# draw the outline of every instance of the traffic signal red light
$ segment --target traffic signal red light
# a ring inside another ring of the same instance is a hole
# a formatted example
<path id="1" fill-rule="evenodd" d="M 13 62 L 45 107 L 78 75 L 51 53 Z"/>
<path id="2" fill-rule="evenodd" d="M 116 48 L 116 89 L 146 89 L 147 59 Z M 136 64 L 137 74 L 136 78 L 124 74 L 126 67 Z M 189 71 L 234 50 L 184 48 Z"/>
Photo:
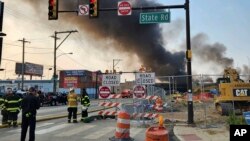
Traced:
<path id="1" fill-rule="evenodd" d="M 89 0 L 89 17 L 92 18 L 97 18 L 98 16 L 98 11 L 99 9 L 98 4 L 98 0 Z"/>
<path id="2" fill-rule="evenodd" d="M 51 20 L 57 20 L 58 18 L 58 0 L 49 0 L 48 3 L 49 4 L 48 8 L 49 10 L 48 15 L 48 19 Z"/>

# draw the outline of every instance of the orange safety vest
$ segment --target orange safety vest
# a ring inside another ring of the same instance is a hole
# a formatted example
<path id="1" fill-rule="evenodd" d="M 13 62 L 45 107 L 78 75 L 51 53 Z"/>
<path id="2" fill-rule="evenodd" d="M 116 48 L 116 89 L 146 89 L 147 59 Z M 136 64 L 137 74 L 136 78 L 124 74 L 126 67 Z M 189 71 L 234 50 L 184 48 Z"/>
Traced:
<path id="1" fill-rule="evenodd" d="M 77 103 L 78 105 L 77 100 L 77 95 L 74 93 L 69 93 L 67 98 L 68 102 L 68 107 L 73 107 L 77 108 Z"/>

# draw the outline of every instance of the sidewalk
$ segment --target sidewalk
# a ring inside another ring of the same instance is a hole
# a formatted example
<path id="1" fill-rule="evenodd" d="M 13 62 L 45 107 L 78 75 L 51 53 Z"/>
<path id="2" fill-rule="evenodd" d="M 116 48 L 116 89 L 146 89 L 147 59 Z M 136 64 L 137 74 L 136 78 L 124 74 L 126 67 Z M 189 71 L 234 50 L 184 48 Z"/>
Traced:
<path id="1" fill-rule="evenodd" d="M 174 128 L 174 133 L 177 138 L 181 141 L 229 141 L 229 131 L 227 128 L 223 126 L 214 128 L 205 128 L 193 127 L 186 125 L 175 125 Z"/>

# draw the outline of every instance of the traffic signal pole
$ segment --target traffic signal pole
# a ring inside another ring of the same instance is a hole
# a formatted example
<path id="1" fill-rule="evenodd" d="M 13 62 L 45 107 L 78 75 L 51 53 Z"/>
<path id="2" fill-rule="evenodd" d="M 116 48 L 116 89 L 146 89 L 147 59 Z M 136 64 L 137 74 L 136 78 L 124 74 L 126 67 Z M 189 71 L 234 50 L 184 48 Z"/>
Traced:
<path id="1" fill-rule="evenodd" d="M 188 100 L 187 105 L 188 103 L 188 118 L 187 122 L 188 124 L 192 124 L 194 123 L 193 116 L 194 116 L 193 112 L 193 108 L 192 91 L 192 78 L 191 59 L 191 48 L 190 29 L 190 19 L 189 4 L 189 0 L 185 0 L 185 4 L 183 5 L 170 5 L 162 6 L 144 7 L 133 7 L 132 10 L 147 10 L 166 9 L 185 9 L 186 13 L 186 44 L 187 48 L 186 53 L 187 64 L 187 69 L 188 81 L 187 79 Z M 99 13 L 101 11 L 116 11 L 118 10 L 117 6 L 116 8 L 103 8 L 99 7 L 98 9 Z M 79 12 L 76 10 L 72 10 L 74 11 L 58 11 L 58 13 L 62 12 Z"/>

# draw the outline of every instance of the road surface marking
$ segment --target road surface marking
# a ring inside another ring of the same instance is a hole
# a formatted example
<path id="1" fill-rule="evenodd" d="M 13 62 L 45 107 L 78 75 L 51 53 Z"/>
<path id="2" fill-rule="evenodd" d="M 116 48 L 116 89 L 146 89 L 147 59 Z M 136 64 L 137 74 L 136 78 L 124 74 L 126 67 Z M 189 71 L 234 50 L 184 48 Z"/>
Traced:
<path id="1" fill-rule="evenodd" d="M 139 133 L 145 129 L 141 128 L 133 128 L 131 129 L 130 130 L 130 137 L 134 137 Z"/>
<path id="2" fill-rule="evenodd" d="M 47 126 L 55 123 L 43 123 L 38 125 L 37 124 L 36 128 Z M 8 131 L 9 132 L 13 133 L 14 132 L 21 132 L 21 128 L 17 129 L 16 129 Z"/>
<path id="3" fill-rule="evenodd" d="M 70 129 L 66 132 L 63 132 L 59 134 L 55 135 L 56 136 L 60 137 L 71 136 L 75 134 L 82 133 L 85 131 L 90 129 L 91 128 L 95 127 L 97 125 L 81 125 L 81 126 L 76 128 Z"/>
<path id="4" fill-rule="evenodd" d="M 114 135 L 115 127 L 108 127 L 104 128 L 97 132 L 93 132 L 93 133 L 88 135 L 82 138 L 85 139 L 97 139 L 104 135 L 108 134 L 109 132 L 113 131 L 113 133 Z"/>
<path id="5" fill-rule="evenodd" d="M 36 131 L 36 134 L 43 134 L 51 132 L 56 130 L 65 128 L 66 127 L 71 125 L 69 124 L 62 124 L 48 128 Z"/>

